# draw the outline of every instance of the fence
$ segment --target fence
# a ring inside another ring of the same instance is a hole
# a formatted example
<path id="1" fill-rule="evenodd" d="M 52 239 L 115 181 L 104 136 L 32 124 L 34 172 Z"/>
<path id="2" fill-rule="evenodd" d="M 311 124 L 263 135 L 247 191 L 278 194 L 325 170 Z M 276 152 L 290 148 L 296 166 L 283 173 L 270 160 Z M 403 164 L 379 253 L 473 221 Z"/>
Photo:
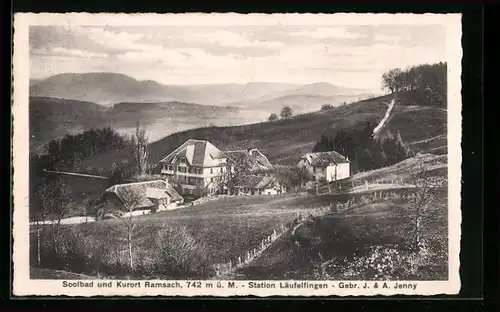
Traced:
<path id="1" fill-rule="evenodd" d="M 232 274 L 238 269 L 243 267 L 247 265 L 251 262 L 258 257 L 268 248 L 280 237 L 291 229 L 294 222 L 290 222 L 287 224 L 282 224 L 276 229 L 272 233 L 262 240 L 259 246 L 247 251 L 244 255 L 237 257 L 237 258 L 226 263 L 218 264 L 214 265 L 214 269 L 216 273 L 216 277 L 226 276 Z M 331 212 L 331 207 L 322 207 L 309 211 L 308 213 L 310 217 L 316 217 L 324 215 Z"/>
<path id="2" fill-rule="evenodd" d="M 341 181 L 337 181 L 321 186 L 317 185 L 309 190 L 309 193 L 318 195 L 323 194 L 342 194 L 353 193 L 358 191 L 385 188 L 408 188 L 417 187 L 414 180 L 410 182 L 400 178 L 395 178 L 391 179 L 369 179 L 361 180 Z M 447 183 L 447 179 L 442 177 L 429 177 L 426 182 L 430 188 L 439 187 L 444 187 Z M 423 181 L 415 181 L 420 185 Z"/>

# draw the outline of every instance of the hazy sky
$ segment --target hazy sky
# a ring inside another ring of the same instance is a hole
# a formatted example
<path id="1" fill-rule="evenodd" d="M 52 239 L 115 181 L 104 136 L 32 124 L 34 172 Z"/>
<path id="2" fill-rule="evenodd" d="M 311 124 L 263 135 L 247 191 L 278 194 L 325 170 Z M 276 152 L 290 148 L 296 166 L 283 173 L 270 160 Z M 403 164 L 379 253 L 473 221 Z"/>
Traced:
<path id="1" fill-rule="evenodd" d="M 380 75 L 389 68 L 446 61 L 446 30 L 443 26 L 433 25 L 422 26 L 414 25 L 351 26 L 214 26 L 201 27 L 189 26 L 159 26 L 137 27 L 71 26 L 30 26 L 30 77 L 36 79 L 67 72 L 114 72 L 126 74 L 138 79 L 148 79 L 168 84 L 244 83 L 254 81 L 303 83 L 328 82 L 338 85 L 380 91 Z"/>

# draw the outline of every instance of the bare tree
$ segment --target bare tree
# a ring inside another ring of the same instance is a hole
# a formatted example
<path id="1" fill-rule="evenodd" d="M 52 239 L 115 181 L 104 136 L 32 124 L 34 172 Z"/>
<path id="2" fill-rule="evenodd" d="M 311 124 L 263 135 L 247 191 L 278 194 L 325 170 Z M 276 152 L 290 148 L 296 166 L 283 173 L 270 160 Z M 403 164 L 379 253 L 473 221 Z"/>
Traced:
<path id="1" fill-rule="evenodd" d="M 128 255 L 129 263 L 130 268 L 133 269 L 134 267 L 133 246 L 133 236 L 136 225 L 132 217 L 132 211 L 133 210 L 129 209 L 129 214 L 125 219 L 124 217 L 124 221 L 126 232 L 126 238 Z"/>
<path id="2" fill-rule="evenodd" d="M 133 155 L 137 165 L 139 175 L 144 175 L 148 167 L 148 161 L 149 151 L 148 138 L 146 134 L 146 130 L 140 126 L 139 122 L 137 122 L 135 136 L 132 137 Z"/>
<path id="3" fill-rule="evenodd" d="M 130 269 L 134 269 L 133 240 L 135 232 L 136 227 L 136 223 L 132 213 L 133 213 L 135 207 L 140 203 L 141 199 L 141 195 L 135 192 L 131 192 L 128 194 L 128 198 L 126 206 L 128 215 L 123 218 L 123 222 L 125 230 L 125 238 L 127 249 L 129 264 Z"/>
<path id="4" fill-rule="evenodd" d="M 431 179 L 428 168 L 424 165 L 421 165 L 411 171 L 410 176 L 415 189 L 410 196 L 407 207 L 403 208 L 400 210 L 404 217 L 408 218 L 409 221 L 408 226 L 408 233 L 410 233 L 409 242 L 414 246 L 418 248 L 422 238 L 422 234 L 424 230 L 425 221 L 429 218 L 432 213 L 436 200 L 434 193 L 432 191 Z"/>
<path id="5" fill-rule="evenodd" d="M 63 179 L 57 179 L 42 186 L 39 192 L 39 197 L 41 206 L 40 209 L 40 217 L 46 218 L 50 216 L 54 219 L 51 223 L 51 241 L 56 255 L 59 251 L 59 244 L 61 236 L 60 230 L 61 228 L 61 221 L 64 215 L 67 213 L 68 207 L 72 199 L 72 191 L 68 184 Z"/>
<path id="6" fill-rule="evenodd" d="M 41 263 L 41 237 L 44 232 L 41 224 L 39 223 L 45 221 L 47 214 L 48 208 L 43 202 L 44 191 L 43 188 L 36 193 L 39 200 L 40 200 L 40 204 L 32 204 L 29 206 L 34 208 L 32 212 L 34 216 L 35 220 L 36 231 L 37 251 L 37 262 L 40 267 Z"/>

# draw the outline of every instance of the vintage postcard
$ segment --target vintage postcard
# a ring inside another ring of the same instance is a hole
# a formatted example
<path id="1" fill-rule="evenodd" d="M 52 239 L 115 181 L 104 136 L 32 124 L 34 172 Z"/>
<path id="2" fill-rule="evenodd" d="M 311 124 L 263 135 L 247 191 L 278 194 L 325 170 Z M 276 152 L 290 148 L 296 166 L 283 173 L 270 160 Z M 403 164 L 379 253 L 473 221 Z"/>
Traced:
<path id="1" fill-rule="evenodd" d="M 19 296 L 328 296 L 457 294 L 460 289 L 459 265 L 461 210 L 461 14 L 81 14 L 15 14 L 13 109 L 14 270 L 13 293 Z"/>

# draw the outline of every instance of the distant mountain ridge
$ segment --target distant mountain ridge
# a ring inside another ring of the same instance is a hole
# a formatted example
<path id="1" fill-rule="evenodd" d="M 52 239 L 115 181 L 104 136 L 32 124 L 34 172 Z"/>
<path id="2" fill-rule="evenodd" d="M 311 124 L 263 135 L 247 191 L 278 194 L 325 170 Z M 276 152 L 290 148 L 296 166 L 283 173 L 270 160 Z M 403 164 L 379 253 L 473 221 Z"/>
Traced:
<path id="1" fill-rule="evenodd" d="M 149 139 L 153 141 L 173 133 L 202 126 L 219 125 L 236 125 L 254 122 L 264 119 L 264 117 L 243 112 L 241 108 L 227 107 L 219 107 L 177 102 L 138 103 L 130 102 L 118 103 L 110 107 L 106 107 L 92 102 L 46 97 L 30 97 L 29 107 L 30 127 L 30 151 L 39 152 L 43 145 L 54 139 L 59 138 L 67 134 L 75 134 L 93 128 L 111 127 L 123 134 L 132 134 L 138 121 L 147 128 Z"/>
<path id="2" fill-rule="evenodd" d="M 163 102 L 168 101 L 217 106 L 236 106 L 241 107 L 272 100 L 285 96 L 323 96 L 352 95 L 366 93 L 366 91 L 341 87 L 324 82 L 303 85 L 296 84 L 265 82 L 251 82 L 244 84 L 229 83 L 225 84 L 190 85 L 165 85 L 152 80 L 139 80 L 123 74 L 101 72 L 103 73 L 68 73 L 55 75 L 42 80 L 30 80 L 30 96 L 60 98 L 91 102 L 107 106 L 120 102 Z"/>

